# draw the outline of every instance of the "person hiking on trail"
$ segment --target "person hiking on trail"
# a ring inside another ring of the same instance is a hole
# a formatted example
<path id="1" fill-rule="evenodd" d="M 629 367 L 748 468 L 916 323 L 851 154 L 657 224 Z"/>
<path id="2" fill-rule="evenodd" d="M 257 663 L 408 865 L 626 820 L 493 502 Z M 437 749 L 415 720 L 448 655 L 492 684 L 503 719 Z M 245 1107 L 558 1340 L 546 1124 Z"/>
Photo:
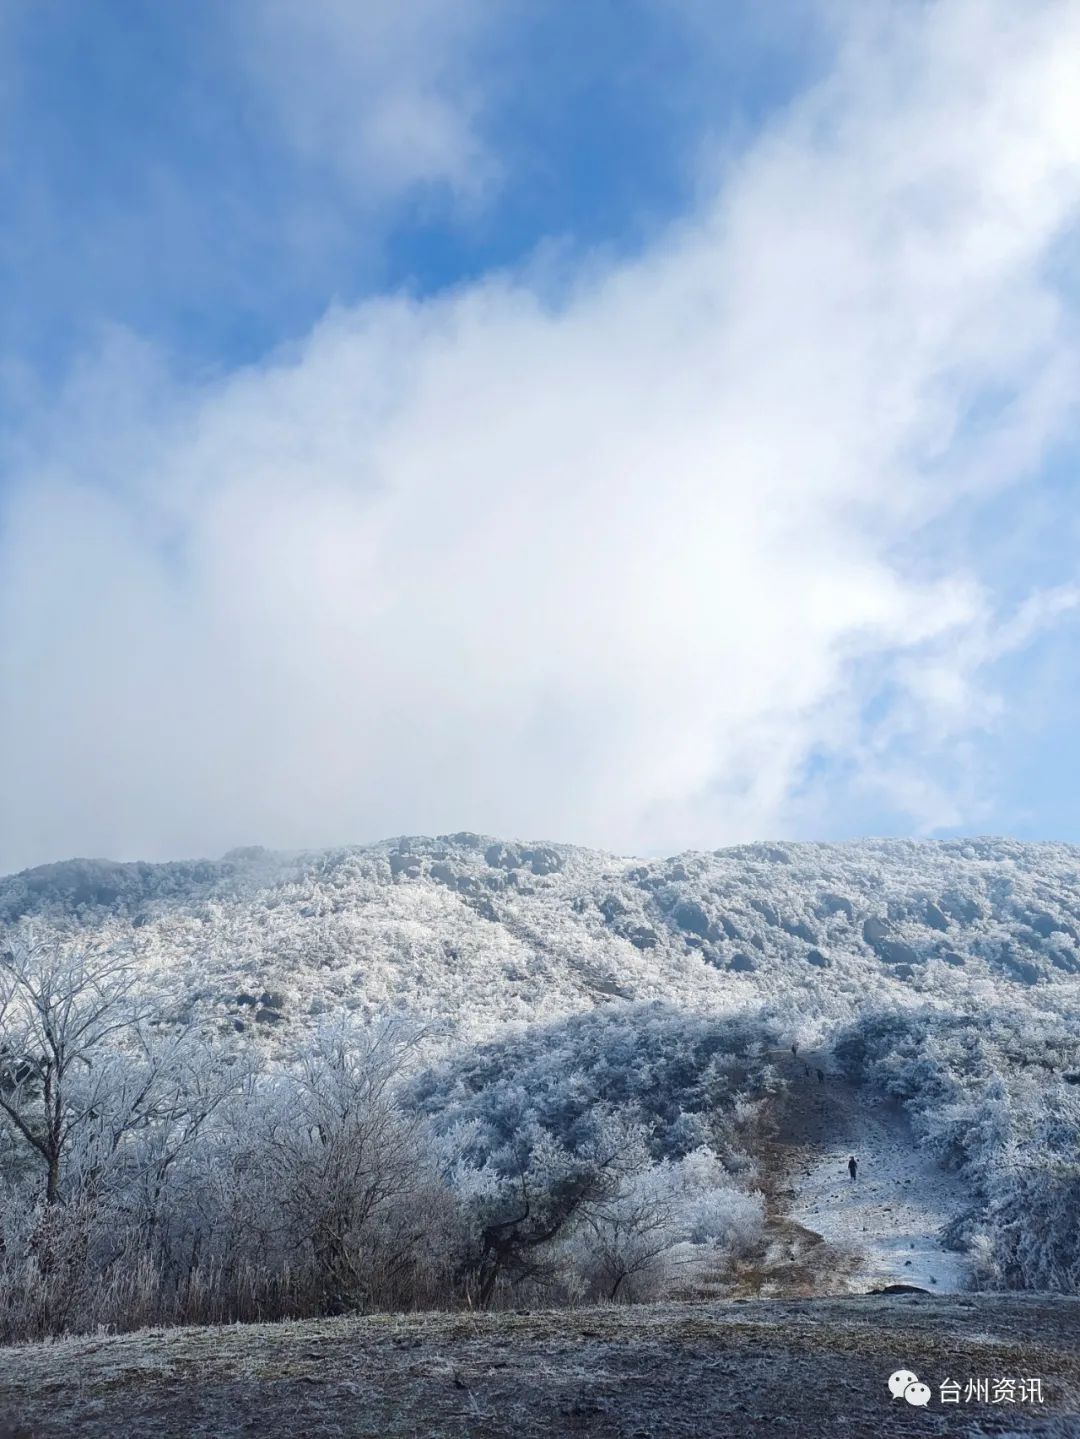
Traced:
<path id="1" fill-rule="evenodd" d="M 811 1069 L 809 1064 L 804 1064 L 804 1071 L 806 1076 L 809 1077 L 811 1073 Z"/>
<path id="2" fill-rule="evenodd" d="M 849 1174 L 852 1182 L 857 1181 L 857 1176 L 858 1162 L 854 1156 L 849 1156 L 848 1166 Z"/>
<path id="3" fill-rule="evenodd" d="M 797 1056 L 798 1047 L 797 1043 L 792 1043 L 791 1047 L 791 1051 L 793 1058 Z"/>
<path id="4" fill-rule="evenodd" d="M 817 1071 L 818 1081 L 822 1086 L 825 1082 L 825 1078 L 824 1071 L 820 1067 Z"/>

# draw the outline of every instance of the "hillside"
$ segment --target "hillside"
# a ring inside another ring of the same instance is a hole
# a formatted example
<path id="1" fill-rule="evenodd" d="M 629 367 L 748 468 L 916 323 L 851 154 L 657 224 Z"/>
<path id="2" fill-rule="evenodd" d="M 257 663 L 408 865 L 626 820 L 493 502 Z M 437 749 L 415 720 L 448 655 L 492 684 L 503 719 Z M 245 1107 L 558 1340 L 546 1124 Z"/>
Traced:
<path id="1" fill-rule="evenodd" d="M 651 861 L 461 834 L 291 855 L 247 848 L 217 860 L 154 865 L 75 860 L 0 881 L 0 977 L 5 1018 L 0 1168 L 20 1195 L 0 1227 L 0 1337 L 25 1338 L 106 1327 L 428 1308 L 469 1309 L 732 1296 L 821 1298 L 903 1282 L 941 1293 L 973 1286 L 1080 1293 L 1080 848 L 999 840 L 760 845 Z M 58 1023 L 81 1049 L 74 1065 L 54 1047 Z M 847 1154 L 860 1157 L 859 1183 L 847 1180 Z M 42 1265 L 42 1245 L 66 1255 Z"/>
<path id="2" fill-rule="evenodd" d="M 1052 1008 L 1074 995 L 1080 973 L 1080 847 L 995 840 L 758 845 L 644 862 L 561 845 L 507 843 L 468 833 L 290 855 L 248 848 L 219 860 L 151 865 L 74 859 L 0 880 L 0 923 L 28 920 L 40 929 L 79 929 L 137 943 L 148 973 L 179 1016 L 212 1016 L 261 1032 L 341 1006 L 363 1013 L 404 1005 L 472 1037 L 489 1033 L 503 1023 L 551 1020 L 616 1000 L 663 1001 L 700 1010 L 777 1004 L 806 1020 L 847 1017 L 867 1004 L 1003 1000 Z"/>

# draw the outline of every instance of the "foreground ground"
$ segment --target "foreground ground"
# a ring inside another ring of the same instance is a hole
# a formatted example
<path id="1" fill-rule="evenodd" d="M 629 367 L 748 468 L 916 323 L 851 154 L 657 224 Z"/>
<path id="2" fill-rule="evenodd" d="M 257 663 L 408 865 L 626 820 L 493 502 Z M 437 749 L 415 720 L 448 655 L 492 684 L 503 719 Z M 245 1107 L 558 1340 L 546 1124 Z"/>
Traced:
<path id="1" fill-rule="evenodd" d="M 1047 1434 L 1080 1436 L 1080 1300 L 1027 1296 L 904 1295 L 780 1301 L 753 1300 L 546 1313 L 380 1317 L 96 1337 L 0 1350 L 0 1431 L 6 1439 L 61 1436 L 179 1439 L 369 1436 L 373 1439 L 530 1439 L 534 1436 L 588 1435 L 616 1439 L 670 1439 L 786 1435 L 796 1439 L 1033 1433 L 1057 1415 Z M 938 1390 L 943 1381 L 1042 1379 L 1045 1403 L 994 1403 L 983 1397 L 943 1407 Z M 900 1367 L 913 1371 L 933 1389 L 926 1409 L 889 1396 L 887 1378 Z"/>

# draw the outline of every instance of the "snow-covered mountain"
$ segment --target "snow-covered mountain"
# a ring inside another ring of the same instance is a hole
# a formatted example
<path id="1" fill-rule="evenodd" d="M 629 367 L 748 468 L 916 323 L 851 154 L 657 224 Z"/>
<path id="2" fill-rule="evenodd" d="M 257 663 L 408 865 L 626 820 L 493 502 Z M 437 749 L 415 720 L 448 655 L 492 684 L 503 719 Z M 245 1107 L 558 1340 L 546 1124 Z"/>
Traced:
<path id="1" fill-rule="evenodd" d="M 1076 996 L 1080 974 L 1080 847 L 996 839 L 763 844 L 643 861 L 557 844 L 518 843 L 463 833 L 293 854 L 243 848 L 214 861 L 155 864 L 73 859 L 0 879 L 0 924 L 18 922 L 134 941 L 173 1011 L 267 1034 L 340 1006 L 365 1013 L 403 1005 L 478 1038 L 508 1021 L 551 1020 L 619 1000 L 661 1001 L 702 1011 L 778 1005 L 796 1015 L 844 1020 L 872 999 L 875 1005 L 1013 1003 L 1054 1008 Z"/>
<path id="2" fill-rule="evenodd" d="M 218 1317 L 244 1313 L 243 1264 L 255 1264 L 261 1286 L 251 1312 L 322 1312 L 315 1268 L 302 1298 L 280 1288 L 297 1241 L 291 1229 L 271 1256 L 249 1250 L 252 1193 L 268 1214 L 292 1203 L 301 1229 L 313 1211 L 303 1185 L 323 1174 L 324 1152 L 292 1151 L 332 1132 L 303 1106 L 326 1101 L 335 1124 L 376 1110 L 332 1097 L 394 1048 L 392 1125 L 416 1148 L 407 1191 L 430 1219 L 408 1239 L 419 1279 L 400 1289 L 372 1269 L 362 1302 L 402 1306 L 460 1301 L 464 1274 L 488 1303 L 497 1279 L 511 1298 L 542 1272 L 562 1296 L 665 1294 L 696 1265 L 697 1283 L 805 1293 L 884 1279 L 1080 1291 L 1080 1165 L 1080 847 L 993 840 L 758 845 L 644 861 L 555 844 L 510 842 L 465 833 L 295 854 L 239 849 L 216 861 L 155 864 L 70 860 L 0 880 L 0 941 L 11 940 L 8 975 L 35 1015 L 38 955 L 50 994 L 64 991 L 66 969 L 50 970 L 52 952 L 75 956 L 75 983 L 96 994 L 83 951 L 139 957 L 138 1011 L 152 1023 L 102 1065 L 96 1055 L 70 1082 L 100 1085 L 115 1072 L 120 1100 L 149 1091 L 122 1078 L 140 1065 L 195 1104 L 215 1074 L 223 1095 L 212 1124 L 178 1129 L 171 1108 L 138 1116 L 139 1145 L 187 1146 L 154 1206 L 196 1251 L 208 1243 L 237 1289 Z M 24 1059 L 6 1082 L 36 1124 L 40 1034 L 32 1025 L 9 1043 Z M 110 1144 L 115 1214 L 143 1215 L 135 1146 Z M 664 1214 L 662 1249 L 621 1254 L 627 1216 Z M 19 1127 L 0 1129 L 10 1172 L 33 1189 L 34 1166 Z M 340 1154 L 392 1165 L 405 1144 L 358 1145 L 344 1134 Z M 98 1098 L 69 1105 L 76 1124 L 113 1114 Z M 856 1207 L 844 1156 L 858 1151 L 867 1176 Z M 593 1263 L 600 1232 L 620 1251 L 611 1273 Z M 153 1257 L 163 1294 L 174 1283 L 171 1252 Z M 378 1219 L 393 1253 L 403 1206 Z M 355 1255 L 375 1253 L 373 1234 L 359 1225 Z M 102 1323 L 102 1308 L 88 1298 L 79 1323 Z M 14 1316 L 8 1332 L 23 1336 L 38 1321 Z M 206 1317 L 189 1295 L 175 1312 Z M 115 1221 L 103 1210 L 102 1255 Z M 574 1218 L 590 1193 L 600 1208 Z"/>

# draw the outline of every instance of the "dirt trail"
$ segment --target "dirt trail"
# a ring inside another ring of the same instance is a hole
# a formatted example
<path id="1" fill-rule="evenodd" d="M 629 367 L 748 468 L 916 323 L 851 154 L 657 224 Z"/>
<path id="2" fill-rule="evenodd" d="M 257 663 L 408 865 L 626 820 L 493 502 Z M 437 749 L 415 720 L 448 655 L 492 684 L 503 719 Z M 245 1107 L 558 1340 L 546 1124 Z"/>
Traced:
<path id="1" fill-rule="evenodd" d="M 770 1189 L 773 1228 L 779 1243 L 793 1238 L 796 1254 L 809 1268 L 803 1292 L 848 1292 L 904 1282 L 944 1294 L 967 1288 L 969 1268 L 963 1256 L 943 1248 L 939 1231 L 970 1202 L 962 1184 L 920 1151 L 901 1105 L 828 1074 L 826 1058 L 813 1053 L 779 1061 L 789 1085 L 779 1116 Z M 847 1167 L 850 1154 L 858 1160 L 858 1178 L 852 1182 Z M 818 1069 L 826 1071 L 825 1083 L 818 1082 Z M 815 1252 L 815 1241 L 826 1246 Z"/>

